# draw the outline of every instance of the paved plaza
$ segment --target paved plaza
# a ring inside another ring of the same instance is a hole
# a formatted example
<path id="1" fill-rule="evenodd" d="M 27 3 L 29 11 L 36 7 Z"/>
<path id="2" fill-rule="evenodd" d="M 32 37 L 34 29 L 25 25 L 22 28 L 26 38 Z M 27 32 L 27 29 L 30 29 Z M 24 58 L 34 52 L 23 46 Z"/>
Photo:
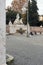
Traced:
<path id="1" fill-rule="evenodd" d="M 20 35 L 21 36 L 17 35 L 10 35 L 6 36 L 6 50 L 7 54 L 9 54 L 13 56 L 14 58 L 14 62 L 11 64 L 9 65 L 43 65 L 43 35 L 34 35 L 28 38 L 26 36 Z"/>

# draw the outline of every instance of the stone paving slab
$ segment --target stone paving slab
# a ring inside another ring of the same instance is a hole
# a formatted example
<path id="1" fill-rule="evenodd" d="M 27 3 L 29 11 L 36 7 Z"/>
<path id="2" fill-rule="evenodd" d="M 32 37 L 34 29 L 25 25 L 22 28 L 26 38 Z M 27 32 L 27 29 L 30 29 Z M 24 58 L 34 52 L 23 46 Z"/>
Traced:
<path id="1" fill-rule="evenodd" d="M 23 36 L 15 36 L 9 35 L 11 36 L 7 36 L 6 42 L 7 42 L 6 46 L 7 50 L 7 54 L 8 53 L 15 57 L 15 59 L 14 64 L 11 65 L 43 65 L 43 35 L 37 35 L 39 36 L 35 35 L 33 36 L 28 38 Z"/>

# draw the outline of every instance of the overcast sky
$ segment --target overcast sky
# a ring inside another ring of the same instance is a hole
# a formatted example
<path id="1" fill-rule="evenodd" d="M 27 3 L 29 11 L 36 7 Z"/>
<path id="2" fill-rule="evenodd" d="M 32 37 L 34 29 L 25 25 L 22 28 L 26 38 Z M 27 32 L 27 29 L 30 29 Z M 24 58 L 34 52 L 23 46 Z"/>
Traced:
<path id="1" fill-rule="evenodd" d="M 43 15 L 43 0 L 37 0 L 37 3 L 39 11 L 38 11 L 40 15 Z M 11 5 L 12 0 L 6 0 L 6 7 L 9 5 Z"/>

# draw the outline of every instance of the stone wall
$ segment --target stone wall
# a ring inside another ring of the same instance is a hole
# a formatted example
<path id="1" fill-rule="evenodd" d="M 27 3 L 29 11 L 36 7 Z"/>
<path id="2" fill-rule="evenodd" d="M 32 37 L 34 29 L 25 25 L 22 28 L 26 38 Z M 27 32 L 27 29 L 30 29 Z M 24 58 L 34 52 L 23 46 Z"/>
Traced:
<path id="1" fill-rule="evenodd" d="M 30 27 L 30 31 L 33 32 L 40 32 L 38 33 L 43 32 L 43 27 Z M 16 26 L 15 24 L 14 29 L 18 30 L 16 29 L 23 28 L 25 30 L 27 30 L 27 26 L 25 25 L 26 26 L 22 25 L 18 25 Z M 10 32 L 9 25 L 6 25 L 6 32 L 9 33 Z"/>

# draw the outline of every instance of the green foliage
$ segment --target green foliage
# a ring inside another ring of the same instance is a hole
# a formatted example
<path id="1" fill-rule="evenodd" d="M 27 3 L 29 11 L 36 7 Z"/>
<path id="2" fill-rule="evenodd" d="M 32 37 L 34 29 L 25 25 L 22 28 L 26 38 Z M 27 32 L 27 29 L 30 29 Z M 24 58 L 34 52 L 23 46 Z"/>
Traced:
<path id="1" fill-rule="evenodd" d="M 28 11 L 29 9 L 29 22 L 31 26 L 37 26 L 38 22 L 38 14 L 37 10 L 38 12 L 37 4 L 36 0 L 30 0 L 33 2 L 30 3 L 29 1 Z"/>
<path id="2" fill-rule="evenodd" d="M 24 23 L 26 26 L 27 22 L 27 14 L 25 13 L 26 14 L 22 14 L 23 21 L 23 25 Z"/>
<path id="3" fill-rule="evenodd" d="M 13 23 L 16 18 L 16 16 L 18 12 L 16 12 L 13 10 L 10 9 L 12 8 L 8 8 L 6 14 L 6 24 L 9 24 L 10 19 L 12 23 L 13 25 Z M 21 14 L 19 14 L 20 16 L 21 19 Z"/>

